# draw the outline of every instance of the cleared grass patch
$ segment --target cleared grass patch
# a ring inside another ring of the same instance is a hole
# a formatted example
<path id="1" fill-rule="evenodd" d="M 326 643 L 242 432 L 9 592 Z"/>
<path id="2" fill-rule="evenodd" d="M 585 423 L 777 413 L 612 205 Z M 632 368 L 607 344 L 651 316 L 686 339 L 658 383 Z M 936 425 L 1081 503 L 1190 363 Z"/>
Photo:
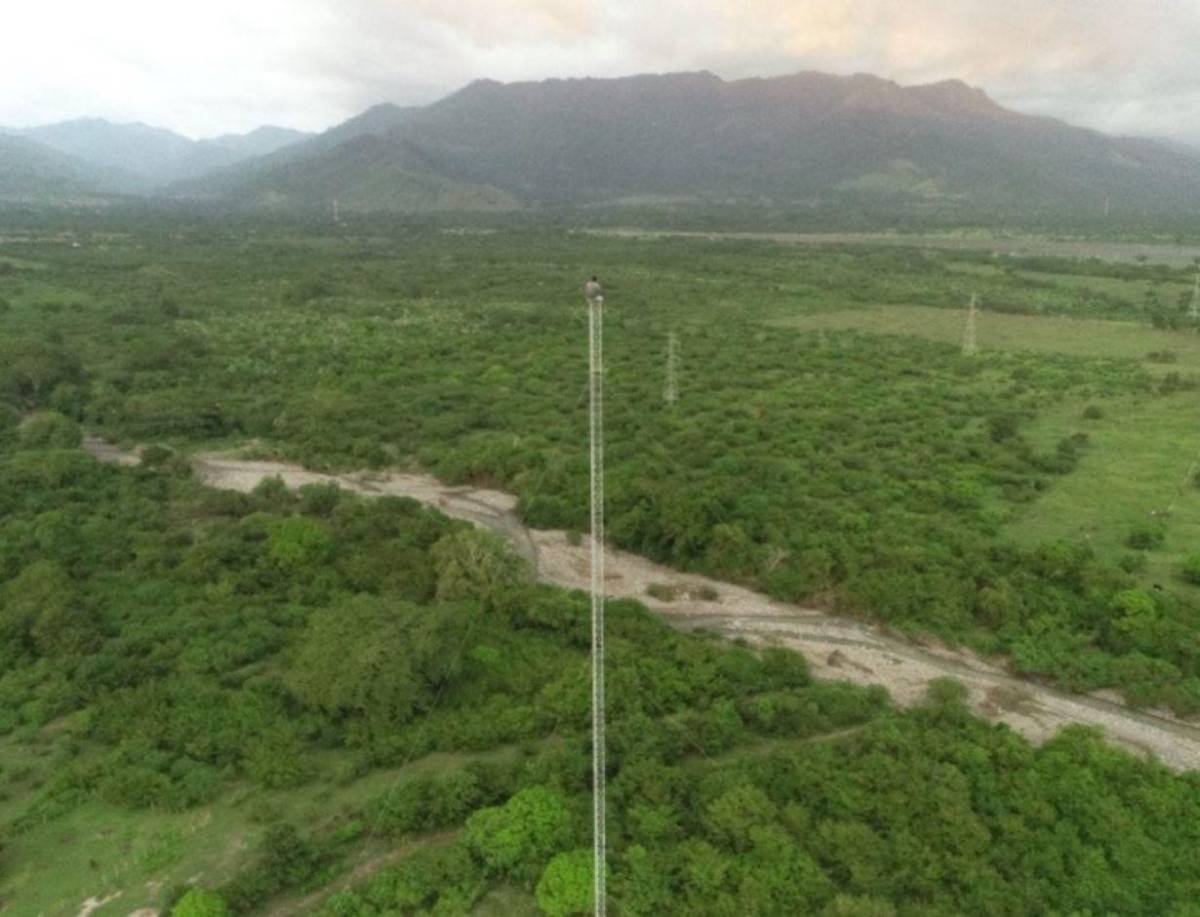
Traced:
<path id="1" fill-rule="evenodd" d="M 1045 411 L 1022 433 L 1040 449 L 1047 449 L 1064 436 L 1080 431 L 1089 434 L 1089 445 L 1073 473 L 1052 479 L 1051 487 L 1035 502 L 1026 506 L 1006 529 L 1006 534 L 1022 543 L 1031 544 L 1058 539 L 1079 540 L 1091 545 L 1101 556 L 1116 558 L 1135 553 L 1124 544 L 1135 526 L 1163 526 L 1166 540 L 1160 548 L 1144 552 L 1147 567 L 1138 575 L 1176 591 L 1194 589 L 1179 578 L 1179 570 L 1186 556 L 1200 551 L 1200 490 L 1191 483 L 1200 459 L 1200 404 L 1194 392 L 1171 396 L 1106 399 L 1098 403 L 1104 415 L 1098 419 L 1083 419 L 1086 404 L 1072 399 Z"/>

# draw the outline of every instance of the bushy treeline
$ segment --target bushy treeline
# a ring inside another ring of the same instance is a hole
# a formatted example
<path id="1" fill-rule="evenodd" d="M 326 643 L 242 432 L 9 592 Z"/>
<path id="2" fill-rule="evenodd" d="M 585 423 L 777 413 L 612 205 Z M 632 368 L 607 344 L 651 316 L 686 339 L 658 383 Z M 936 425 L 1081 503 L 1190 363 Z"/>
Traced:
<path id="1" fill-rule="evenodd" d="M 398 766 L 436 752 L 483 753 L 515 742 L 578 741 L 590 722 L 586 649 L 590 638 L 587 600 L 534 585 L 520 561 L 492 537 L 393 497 L 362 502 L 320 485 L 293 494 L 271 480 L 249 495 L 203 489 L 167 450 L 150 450 L 144 467 L 118 470 L 71 448 L 48 449 L 9 437 L 0 452 L 0 733 L 6 742 L 52 747 L 46 770 L 0 774 L 4 795 L 27 800 L 3 830 L 19 851 L 21 837 L 91 799 L 129 808 L 180 810 L 212 801 L 238 783 L 268 791 L 354 778 L 381 766 Z M 808 684 L 802 659 L 784 653 L 753 654 L 674 634 L 629 602 L 612 608 L 610 680 L 619 691 L 612 708 L 617 718 L 648 717 L 682 744 L 708 732 L 735 741 L 753 733 L 739 724 L 730 734 L 725 698 L 766 696 Z M 471 780 L 454 790 L 459 802 L 440 801 L 442 787 L 413 782 L 369 808 L 375 830 L 393 834 L 451 824 L 518 789 L 511 776 Z M 244 911 L 285 885 L 261 876 L 229 890 L 229 900 Z M 339 760 L 332 772 L 317 762 Z"/>
<path id="2" fill-rule="evenodd" d="M 766 914 L 880 915 L 1077 913 L 1192 914 L 1199 889 L 1194 869 L 1200 785 L 1111 750 L 1086 730 L 1071 730 L 1036 751 L 1003 728 L 989 727 L 968 716 L 952 684 L 939 686 L 927 706 L 903 715 L 889 714 L 832 737 L 716 756 L 696 754 L 680 760 L 652 734 L 639 737 L 637 759 L 622 758 L 611 781 L 609 888 L 613 913 Z M 591 854 L 586 827 L 585 758 L 579 754 L 567 768 L 537 775 L 543 780 L 469 816 L 461 833 L 438 838 L 353 892 L 335 894 L 321 912 L 332 917 L 362 917 L 398 912 L 467 913 L 498 881 L 531 890 L 544 914 L 585 914 L 591 906 Z"/>

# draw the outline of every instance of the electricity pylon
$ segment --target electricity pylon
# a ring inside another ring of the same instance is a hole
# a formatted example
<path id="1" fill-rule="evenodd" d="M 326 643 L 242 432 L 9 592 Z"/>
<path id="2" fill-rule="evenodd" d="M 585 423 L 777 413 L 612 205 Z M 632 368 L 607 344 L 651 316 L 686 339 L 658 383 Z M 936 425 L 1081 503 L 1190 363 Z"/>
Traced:
<path id="1" fill-rule="evenodd" d="M 590 484 L 591 554 L 592 680 L 594 877 L 594 903 L 596 917 L 603 917 L 606 912 L 605 863 L 606 859 L 606 775 L 604 655 L 604 499 L 603 430 L 603 295 L 589 299 Z"/>
<path id="2" fill-rule="evenodd" d="M 977 295 L 972 294 L 968 311 L 962 347 L 963 356 L 974 356 L 977 352 L 976 329 Z"/>
<path id="3" fill-rule="evenodd" d="M 1189 318 L 1193 323 L 1200 322 L 1200 272 L 1198 272 L 1196 278 L 1195 284 L 1188 314 Z"/>
<path id="4" fill-rule="evenodd" d="M 337 197 L 334 197 L 332 201 L 333 221 L 336 224 L 340 223 L 339 201 Z"/>
<path id="5" fill-rule="evenodd" d="M 676 331 L 672 330 L 668 336 L 666 379 L 664 390 L 664 401 L 669 405 L 675 404 L 678 399 L 677 373 L 678 365 L 678 343 Z"/>

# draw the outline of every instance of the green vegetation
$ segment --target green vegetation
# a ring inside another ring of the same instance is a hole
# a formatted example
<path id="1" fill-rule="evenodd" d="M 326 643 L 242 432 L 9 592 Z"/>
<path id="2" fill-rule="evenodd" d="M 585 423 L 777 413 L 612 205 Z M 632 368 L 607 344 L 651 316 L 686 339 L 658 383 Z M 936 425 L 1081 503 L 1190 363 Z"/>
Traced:
<path id="1" fill-rule="evenodd" d="M 451 480 L 510 488 L 531 525 L 577 530 L 586 527 L 585 419 L 578 343 L 584 334 L 577 279 L 595 270 L 609 281 L 609 530 L 616 543 L 657 560 L 745 583 L 792 602 L 822 596 L 842 609 L 1009 655 L 1020 670 L 1051 676 L 1074 688 L 1120 687 L 1140 699 L 1188 712 L 1200 709 L 1200 651 L 1183 635 L 1197 630 L 1190 584 L 1172 570 L 1171 590 L 1153 594 L 1157 625 L 1135 642 L 1112 627 L 1111 602 L 1122 591 L 1162 582 L 1154 563 L 1141 572 L 1065 532 L 1029 539 L 1039 508 L 1077 475 L 1103 431 L 1082 411 L 1142 398 L 1151 413 L 1185 415 L 1193 387 L 1194 333 L 1149 330 L 1157 301 L 1184 313 L 1187 269 L 1016 258 L 1014 271 L 994 271 L 991 258 L 897 249 L 792 249 L 747 241 L 591 239 L 536 230 L 449 233 L 393 228 L 388 235 L 359 237 L 183 231 L 178 243 L 108 241 L 67 254 L 49 244 L 14 246 L 21 260 L 53 268 L 14 274 L 4 386 L 18 409 L 52 409 L 120 440 L 168 442 L 185 449 L 257 439 L 264 449 L 320 467 L 415 466 Z M 974 360 L 904 324 L 919 301 L 957 330 L 963 302 L 982 283 L 986 309 L 1056 316 L 983 313 L 983 351 Z M 1121 350 L 1081 351 L 1078 321 L 1095 314 L 1140 319 L 1153 337 Z M 1152 511 L 1122 478 L 1111 479 L 1105 527 L 1124 537 Z M 990 321 L 1051 322 L 1038 348 L 990 347 Z M 668 410 L 661 398 L 666 333 L 679 333 L 684 363 L 680 403 Z M 1061 278 L 1091 283 L 1109 276 L 1139 293 L 1071 291 Z M 1142 359 L 1150 351 L 1180 353 L 1166 371 Z M 900 325 L 870 326 L 882 302 Z M 847 314 L 862 316 L 854 328 L 827 324 Z M 1027 279 L 1037 268 L 1053 271 L 1053 283 Z M 1043 438 L 1043 418 L 1059 418 Z"/>
<path id="2" fill-rule="evenodd" d="M 797 251 L 754 242 L 596 240 L 515 226 L 505 235 L 396 227 L 361 236 L 323 236 L 299 226 L 237 231 L 180 223 L 162 234 L 99 226 L 79 250 L 42 236 L 5 245 L 0 371 L 0 901 L 15 914 L 76 912 L 85 899 L 123 892 L 100 916 L 151 906 L 192 914 L 316 911 L 349 917 L 390 913 L 578 913 L 590 900 L 587 600 L 530 582 L 530 571 L 496 539 L 399 498 L 359 499 L 322 485 L 292 493 L 270 480 L 249 495 L 208 490 L 190 476 L 190 452 L 233 444 L 327 468 L 406 467 L 511 490 L 533 526 L 585 530 L 586 461 L 579 278 L 595 271 L 609 284 L 609 533 L 619 545 L 674 565 L 976 646 L 1075 689 L 1118 687 L 1134 702 L 1200 711 L 1196 541 L 1200 534 L 1191 429 L 1195 333 L 1148 329 L 1157 313 L 1123 286 L 1094 301 L 1025 287 L 1035 263 L 991 276 L 985 305 L 1041 303 L 1052 318 L 984 312 L 977 358 L 903 320 L 936 311 L 954 327 L 982 260 L 970 255 L 837 248 Z M 812 682 L 801 657 L 675 633 L 635 603 L 613 602 L 610 615 L 611 885 L 615 912 L 716 914 L 1193 913 L 1200 784 L 1070 729 L 1040 748 L 969 715 L 953 685 L 938 685 L 922 707 L 899 712 L 881 691 Z M 1182 289 L 1187 272 L 1150 266 L 1103 267 L 1055 261 L 1040 267 L 1062 277 Z M 1156 341 L 1091 353 L 1069 332 L 1116 315 Z M 104 467 L 78 449 L 83 430 L 149 446 L 139 468 Z M 990 346 L 986 322 L 1003 317 L 1050 329 L 1031 346 Z M 665 336 L 681 340 L 680 401 L 662 404 Z"/>
<path id="3" fill-rule="evenodd" d="M 588 902 L 587 600 L 525 582 L 489 539 L 400 499 L 363 501 L 327 491 L 290 494 L 268 485 L 249 496 L 207 491 L 170 464 L 131 470 L 101 466 L 78 451 L 10 448 L 0 457 L 5 575 L 3 709 L 0 894 L 18 913 L 61 912 L 93 893 L 124 889 L 123 908 L 151 881 L 163 886 L 149 904 L 177 902 L 175 914 L 254 913 L 282 896 L 340 916 L 416 910 L 463 913 L 491 894 L 513 888 L 548 914 L 575 914 Z M 1044 907 L 1180 914 L 1199 891 L 1189 854 L 1200 841 L 1200 784 L 1110 749 L 1086 731 L 1069 732 L 1037 751 L 1007 730 L 971 719 L 950 684 L 912 713 L 894 711 L 882 691 L 811 683 L 802 659 L 779 649 L 760 654 L 672 632 L 633 603 L 612 603 L 610 638 L 613 895 L 622 914 L 654 913 L 683 900 L 689 912 L 719 914 L 847 911 L 1017 913 Z M 130 833 L 137 860 L 104 841 L 55 853 L 53 884 L 38 883 L 35 857 L 64 830 Z M 350 889 L 327 895 L 320 890 L 350 867 L 408 839 L 402 858 Z M 72 622 L 47 643 L 38 637 L 46 615 Z M 325 562 L 280 565 L 296 543 Z M 204 892 L 184 891 L 199 868 Z"/>

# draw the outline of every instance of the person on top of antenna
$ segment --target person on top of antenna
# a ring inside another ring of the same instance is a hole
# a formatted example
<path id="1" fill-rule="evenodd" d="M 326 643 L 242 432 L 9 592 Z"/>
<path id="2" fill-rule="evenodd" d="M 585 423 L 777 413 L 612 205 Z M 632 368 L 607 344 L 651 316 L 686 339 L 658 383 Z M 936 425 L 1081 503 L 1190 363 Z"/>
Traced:
<path id="1" fill-rule="evenodd" d="M 596 276 L 592 276 L 590 280 L 585 285 L 584 291 L 586 300 L 590 304 L 603 301 L 603 290 Z"/>

